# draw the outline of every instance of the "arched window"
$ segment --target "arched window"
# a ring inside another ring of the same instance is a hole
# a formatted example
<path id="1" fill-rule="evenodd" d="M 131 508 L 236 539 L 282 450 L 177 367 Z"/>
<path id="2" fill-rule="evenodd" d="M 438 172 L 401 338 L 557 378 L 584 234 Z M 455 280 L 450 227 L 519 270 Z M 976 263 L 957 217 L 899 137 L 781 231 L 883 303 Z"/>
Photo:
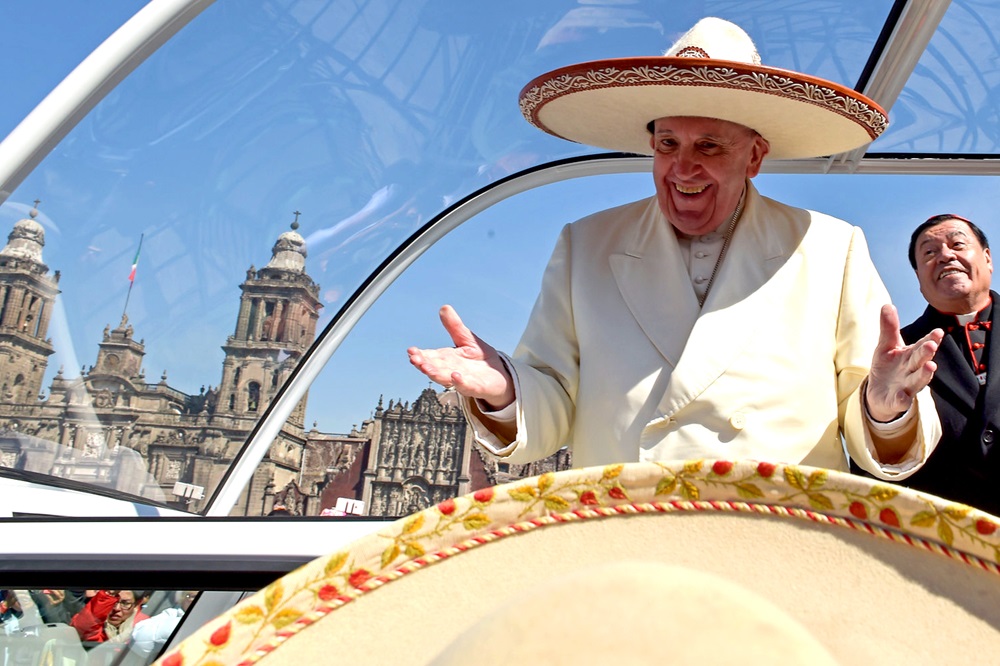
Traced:
<path id="1" fill-rule="evenodd" d="M 247 410 L 251 412 L 256 412 L 258 408 L 260 397 L 260 384 L 256 382 L 249 382 L 247 389 Z"/>

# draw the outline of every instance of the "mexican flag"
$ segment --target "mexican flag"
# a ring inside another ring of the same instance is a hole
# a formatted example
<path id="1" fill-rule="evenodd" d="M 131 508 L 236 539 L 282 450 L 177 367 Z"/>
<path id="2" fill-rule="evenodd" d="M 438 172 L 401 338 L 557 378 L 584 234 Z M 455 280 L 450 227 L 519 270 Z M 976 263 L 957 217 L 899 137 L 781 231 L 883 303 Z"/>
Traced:
<path id="1" fill-rule="evenodd" d="M 136 254 L 132 263 L 131 269 L 128 278 L 130 283 L 134 283 L 134 279 L 136 274 L 137 268 L 138 263 L 141 250 L 143 236 L 141 234 L 139 245 Z"/>

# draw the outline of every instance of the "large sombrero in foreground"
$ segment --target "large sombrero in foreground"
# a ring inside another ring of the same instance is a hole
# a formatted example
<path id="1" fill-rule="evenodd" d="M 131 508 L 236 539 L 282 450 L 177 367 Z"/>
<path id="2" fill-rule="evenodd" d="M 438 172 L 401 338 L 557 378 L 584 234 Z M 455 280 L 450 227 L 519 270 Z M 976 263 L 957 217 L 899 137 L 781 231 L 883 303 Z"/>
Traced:
<path id="1" fill-rule="evenodd" d="M 576 142 L 617 151 L 651 155 L 647 125 L 657 118 L 673 116 L 699 116 L 723 119 L 753 128 L 771 143 L 768 159 L 824 156 L 852 150 L 875 140 L 889 124 L 886 113 L 875 102 L 854 90 L 826 80 L 783 69 L 764 66 L 750 37 L 740 27 L 717 18 L 704 18 L 661 56 L 608 59 L 563 67 L 535 78 L 520 93 L 520 107 L 528 121 L 550 134 Z"/>
<path id="2" fill-rule="evenodd" d="M 203 627 L 160 661 L 164 664 L 395 664 L 608 663 L 942 663 L 971 664 L 995 660 L 1000 651 L 1000 537 L 997 519 L 972 508 L 858 476 L 805 467 L 753 462 L 694 461 L 673 463 L 636 463 L 547 474 L 447 501 L 394 522 L 340 552 L 323 557 L 287 575 Z"/>

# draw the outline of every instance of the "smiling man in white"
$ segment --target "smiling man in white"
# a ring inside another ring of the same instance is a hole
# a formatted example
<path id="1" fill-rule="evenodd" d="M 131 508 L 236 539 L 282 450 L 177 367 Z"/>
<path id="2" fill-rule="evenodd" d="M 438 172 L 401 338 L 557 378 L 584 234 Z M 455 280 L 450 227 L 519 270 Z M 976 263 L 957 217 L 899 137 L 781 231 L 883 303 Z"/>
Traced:
<path id="1" fill-rule="evenodd" d="M 903 479 L 923 464 L 941 433 L 927 387 L 935 369 L 932 359 L 942 334 L 936 329 L 907 347 L 900 337 L 897 314 L 871 261 L 861 229 L 819 213 L 791 207 L 761 196 L 751 182 L 765 159 L 822 156 L 851 150 L 875 139 L 888 122 L 882 109 L 857 92 L 817 78 L 763 66 L 752 41 L 737 25 L 713 18 L 703 19 L 662 56 L 607 60 L 565 67 L 534 79 L 521 93 L 521 110 L 531 123 L 556 136 L 612 150 L 653 155 L 655 196 L 587 217 L 564 228 L 545 273 L 540 294 L 521 342 L 511 357 L 499 353 L 470 332 L 448 305 L 440 315 L 455 347 L 408 350 L 411 363 L 434 381 L 457 390 L 480 443 L 515 464 L 543 458 L 569 443 L 577 467 L 620 462 L 709 458 L 770 460 L 847 470 L 841 436 L 858 465 L 883 479 Z"/>

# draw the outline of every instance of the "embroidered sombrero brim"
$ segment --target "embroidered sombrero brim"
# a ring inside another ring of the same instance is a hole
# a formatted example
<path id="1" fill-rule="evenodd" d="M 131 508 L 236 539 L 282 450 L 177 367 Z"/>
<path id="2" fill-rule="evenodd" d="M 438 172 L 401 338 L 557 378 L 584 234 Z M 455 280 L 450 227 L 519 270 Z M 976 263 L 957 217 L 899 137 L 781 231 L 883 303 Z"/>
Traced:
<path id="1" fill-rule="evenodd" d="M 600 60 L 563 67 L 535 78 L 520 93 L 520 107 L 527 120 L 547 133 L 575 142 L 616 151 L 651 155 L 647 123 L 658 118 L 676 116 L 696 116 L 722 119 L 753 128 L 771 144 L 767 160 L 827 156 L 849 151 L 875 140 L 888 126 L 887 114 L 875 102 L 856 91 L 825 80 L 782 69 L 744 63 L 701 58 L 657 56 Z"/>
<path id="2" fill-rule="evenodd" d="M 293 571 L 204 626 L 158 663 L 168 666 L 203 664 L 275 664 L 604 663 L 598 655 L 618 654 L 617 663 L 824 663 L 989 664 L 1000 651 L 1000 518 L 884 482 L 821 469 L 744 461 L 693 461 L 615 465 L 547 474 L 446 501 L 392 523 L 346 548 Z M 654 653 L 643 662 L 632 649 L 639 642 Z"/>

